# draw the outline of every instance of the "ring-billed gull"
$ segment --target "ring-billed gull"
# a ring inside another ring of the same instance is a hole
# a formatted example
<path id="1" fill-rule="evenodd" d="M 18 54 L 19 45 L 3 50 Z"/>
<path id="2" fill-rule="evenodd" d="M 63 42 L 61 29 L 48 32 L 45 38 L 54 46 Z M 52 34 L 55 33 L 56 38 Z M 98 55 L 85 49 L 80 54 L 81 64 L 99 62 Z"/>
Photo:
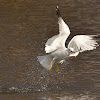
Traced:
<path id="1" fill-rule="evenodd" d="M 61 61 L 59 62 L 63 63 L 63 59 L 65 59 L 67 57 L 73 56 L 77 56 L 79 53 L 84 51 L 96 49 L 96 48 L 98 45 L 97 41 L 96 40 L 97 37 L 99 37 L 99 35 L 77 35 L 72 38 L 67 47 L 66 49 L 65 44 L 66 40 L 70 34 L 70 30 L 68 26 L 64 21 L 61 16 L 60 13 L 58 6 L 56 8 L 56 13 L 58 16 L 59 32 L 59 34 L 52 37 L 53 38 L 48 39 L 48 40 L 45 45 L 45 49 L 46 53 L 50 53 L 48 55 L 40 56 L 37 57 L 41 65 L 45 68 L 49 70 L 53 67 L 52 66 L 54 63 L 56 59 L 60 59 Z"/>

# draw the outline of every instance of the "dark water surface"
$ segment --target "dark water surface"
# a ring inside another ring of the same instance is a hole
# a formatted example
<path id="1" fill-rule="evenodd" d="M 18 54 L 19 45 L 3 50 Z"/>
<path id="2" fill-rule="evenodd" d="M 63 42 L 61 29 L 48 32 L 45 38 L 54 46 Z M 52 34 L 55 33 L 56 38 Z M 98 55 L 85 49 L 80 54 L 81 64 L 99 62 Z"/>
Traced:
<path id="1" fill-rule="evenodd" d="M 58 34 L 58 30 L 57 17 L 55 12 L 55 8 L 58 3 L 59 5 L 62 16 L 65 21 L 69 26 L 71 30 L 71 34 L 68 40 L 69 41 L 74 35 L 79 34 L 89 34 L 91 35 L 96 34 L 100 34 L 100 0 L 0 0 L 0 100 L 100 100 L 100 47 L 93 51 L 88 51 L 81 54 L 75 58 L 66 59 L 66 63 L 59 65 L 59 70 L 60 71 L 56 72 L 56 66 L 50 71 L 45 70 L 39 63 L 37 60 L 37 55 L 45 55 L 44 49 L 44 45 L 48 38 L 52 37 L 53 35 Z"/>

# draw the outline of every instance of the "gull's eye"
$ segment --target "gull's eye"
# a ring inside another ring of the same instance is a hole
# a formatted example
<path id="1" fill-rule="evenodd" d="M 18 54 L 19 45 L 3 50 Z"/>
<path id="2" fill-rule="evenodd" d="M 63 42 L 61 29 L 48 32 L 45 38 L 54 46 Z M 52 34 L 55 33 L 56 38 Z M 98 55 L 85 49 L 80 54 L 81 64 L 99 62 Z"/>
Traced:
<path id="1" fill-rule="evenodd" d="M 74 51 L 70 51 L 71 55 L 73 52 Z"/>
<path id="2" fill-rule="evenodd" d="M 75 53 L 75 52 L 71 50 L 71 53 Z"/>
<path id="3" fill-rule="evenodd" d="M 75 52 L 71 50 L 72 54 L 73 53 Z"/>
<path id="4" fill-rule="evenodd" d="M 73 48 L 70 48 L 71 53 L 75 53 Z"/>

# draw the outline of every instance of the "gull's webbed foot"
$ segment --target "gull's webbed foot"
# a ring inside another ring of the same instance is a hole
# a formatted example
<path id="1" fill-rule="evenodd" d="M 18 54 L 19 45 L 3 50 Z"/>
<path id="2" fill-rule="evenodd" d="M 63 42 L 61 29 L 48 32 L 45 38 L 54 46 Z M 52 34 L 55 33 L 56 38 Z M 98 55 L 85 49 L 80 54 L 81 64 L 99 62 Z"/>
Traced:
<path id="1" fill-rule="evenodd" d="M 64 60 L 59 61 L 60 64 L 62 64 L 66 61 Z"/>

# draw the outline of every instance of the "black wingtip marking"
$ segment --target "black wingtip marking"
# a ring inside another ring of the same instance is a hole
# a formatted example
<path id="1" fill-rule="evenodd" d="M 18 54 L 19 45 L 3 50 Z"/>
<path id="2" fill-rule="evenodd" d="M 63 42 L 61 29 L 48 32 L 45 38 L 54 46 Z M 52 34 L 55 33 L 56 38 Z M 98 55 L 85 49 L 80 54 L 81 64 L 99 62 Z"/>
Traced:
<path id="1" fill-rule="evenodd" d="M 99 38 L 100 40 L 100 35 L 96 35 L 95 38 Z"/>
<path id="2" fill-rule="evenodd" d="M 94 35 L 93 38 L 95 39 L 99 39 L 100 41 L 100 35 Z"/>
<path id="3" fill-rule="evenodd" d="M 61 16 L 58 5 L 56 7 L 56 14 L 58 17 L 62 17 Z"/>

